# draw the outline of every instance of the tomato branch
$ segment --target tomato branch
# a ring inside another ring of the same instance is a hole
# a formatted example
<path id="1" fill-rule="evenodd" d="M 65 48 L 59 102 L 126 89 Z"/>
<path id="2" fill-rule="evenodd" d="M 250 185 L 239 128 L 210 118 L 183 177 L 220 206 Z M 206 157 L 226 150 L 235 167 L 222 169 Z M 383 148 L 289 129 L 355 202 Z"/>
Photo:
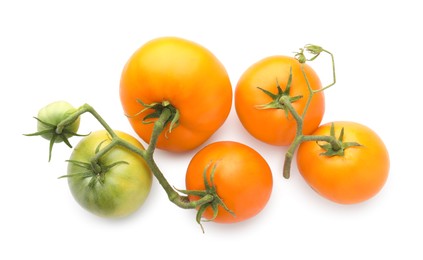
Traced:
<path id="1" fill-rule="evenodd" d="M 90 113 L 104 128 L 109 133 L 111 142 L 101 149 L 99 149 L 95 156 L 91 160 L 91 164 L 94 168 L 96 166 L 100 158 L 114 147 L 119 146 L 123 147 L 142 157 L 146 162 L 153 174 L 156 178 L 167 194 L 170 201 L 181 208 L 188 209 L 193 209 L 212 202 L 216 199 L 215 196 L 208 194 L 196 201 L 189 201 L 188 197 L 179 194 L 169 183 L 157 165 L 153 157 L 159 136 L 164 132 L 168 124 L 171 123 L 175 124 L 171 118 L 174 117 L 174 113 L 171 109 L 166 107 L 163 109 L 155 122 L 149 145 L 148 145 L 147 150 L 143 150 L 120 138 L 100 115 L 94 108 L 87 104 L 84 104 L 57 125 L 56 131 L 59 135 L 66 126 L 72 123 L 84 113 Z"/>
<path id="2" fill-rule="evenodd" d="M 285 155 L 283 170 L 283 175 L 287 180 L 290 176 L 290 172 L 293 156 L 298 147 L 302 142 L 309 141 L 321 141 L 329 143 L 331 149 L 335 152 L 342 149 L 342 143 L 340 140 L 336 139 L 334 135 L 328 136 L 322 136 L 304 135 L 303 128 L 304 119 L 314 94 L 324 91 L 336 83 L 335 64 L 333 54 L 319 46 L 315 45 L 307 45 L 301 49 L 295 56 L 301 64 L 301 70 L 309 91 L 309 94 L 305 108 L 301 116 L 298 113 L 294 108 L 290 99 L 285 96 L 279 100 L 294 118 L 297 124 L 296 135 L 288 150 Z M 315 90 L 312 89 L 304 69 L 304 64 L 308 61 L 314 61 L 323 51 L 331 56 L 333 82 L 323 88 Z M 311 59 L 307 59 L 304 54 L 305 50 L 314 55 Z"/>
<path id="3" fill-rule="evenodd" d="M 334 85 L 335 85 L 336 81 L 335 65 L 334 56 L 332 53 L 326 50 L 319 46 L 309 44 L 299 50 L 301 51 L 294 55 L 301 64 L 301 71 L 306 82 L 309 92 L 309 97 L 306 104 L 305 108 L 303 112 L 302 116 L 303 120 L 308 110 L 310 103 L 314 94 L 321 92 L 329 88 Z M 312 61 L 316 59 L 323 51 L 331 56 L 332 73 L 333 79 L 334 80 L 330 84 L 320 89 L 314 90 L 311 87 L 307 76 L 305 72 L 303 64 L 305 64 L 307 60 L 308 61 Z M 314 55 L 316 55 L 309 59 L 308 60 L 305 56 L 304 52 L 305 50 Z"/>
<path id="4" fill-rule="evenodd" d="M 303 135 L 303 119 L 294 108 L 288 99 L 283 99 L 280 101 L 284 102 L 284 105 L 293 116 L 296 121 L 297 125 L 297 129 L 296 134 L 294 140 L 289 147 L 287 153 L 286 151 L 283 169 L 283 174 L 284 178 L 289 179 L 290 177 L 290 172 L 293 156 L 298 147 L 302 142 L 309 141 L 316 141 L 316 142 L 320 141 L 329 143 L 332 149 L 335 151 L 342 149 L 342 143 L 333 135 L 329 136 L 307 135 Z"/>

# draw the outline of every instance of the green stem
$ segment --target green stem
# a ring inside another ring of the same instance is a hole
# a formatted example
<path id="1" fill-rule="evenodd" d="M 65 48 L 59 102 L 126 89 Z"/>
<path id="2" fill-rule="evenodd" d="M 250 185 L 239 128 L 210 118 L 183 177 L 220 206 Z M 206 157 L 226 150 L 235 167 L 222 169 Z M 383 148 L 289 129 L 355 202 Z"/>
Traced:
<path id="1" fill-rule="evenodd" d="M 306 45 L 296 56 L 301 64 L 301 70 L 304 78 L 306 82 L 308 88 L 309 94 L 305 107 L 301 116 L 297 112 L 292 105 L 289 99 L 285 98 L 282 98 L 279 100 L 292 115 L 296 121 L 297 127 L 296 131 L 296 135 L 293 141 L 289 147 L 285 155 L 284 165 L 283 170 L 283 175 L 287 180 L 290 176 L 290 171 L 293 157 L 296 150 L 301 143 L 307 141 L 324 141 L 330 143 L 333 150 L 338 150 L 342 149 L 342 143 L 334 137 L 330 136 L 321 136 L 303 135 L 303 125 L 305 116 L 309 108 L 312 99 L 314 94 L 325 90 L 332 86 L 336 83 L 336 78 L 334 57 L 332 53 L 324 49 L 319 46 L 313 45 Z M 318 57 L 321 52 L 325 52 L 331 56 L 332 70 L 333 82 L 325 87 L 317 90 L 313 90 L 310 85 L 309 81 L 304 69 L 304 63 L 307 61 L 312 61 Z M 306 59 L 304 55 L 304 50 L 306 50 L 315 55 L 315 56 L 310 59 Z"/>
<path id="2" fill-rule="evenodd" d="M 149 145 L 143 157 L 146 161 L 152 171 L 159 182 L 166 192 L 170 201 L 183 208 L 187 207 L 185 204 L 188 200 L 179 195 L 172 187 L 166 179 L 163 174 L 160 170 L 155 161 L 153 157 L 157 142 L 160 135 L 164 130 L 166 126 L 166 122 L 167 122 L 171 115 L 171 111 L 165 107 L 157 120 L 155 121 Z"/>
<path id="3" fill-rule="evenodd" d="M 288 110 L 294 118 L 296 122 L 296 135 L 293 141 L 285 155 L 284 165 L 283 170 L 283 174 L 284 178 L 289 179 L 292 160 L 296 149 L 302 141 L 303 133 L 303 119 L 298 113 L 292 105 L 288 97 L 283 97 L 279 100 Z"/>
<path id="4" fill-rule="evenodd" d="M 101 168 L 99 165 L 99 159 L 105 154 L 116 146 L 118 140 L 117 139 L 113 139 L 110 143 L 103 148 L 98 151 L 92 159 L 91 157 L 91 164 L 93 169 L 100 170 Z"/>
<path id="5" fill-rule="evenodd" d="M 289 147 L 287 153 L 286 151 L 283 169 L 283 174 L 284 178 L 289 179 L 290 177 L 290 172 L 292 161 L 294 154 L 298 147 L 302 142 L 309 141 L 326 141 L 332 145 L 333 150 L 338 150 L 342 148 L 340 142 L 335 138 L 331 136 L 325 136 L 303 135 L 303 117 L 301 117 L 292 105 L 288 97 L 283 97 L 279 100 L 289 111 L 296 121 L 297 127 L 296 131 L 296 135 L 293 141 Z"/>
<path id="6" fill-rule="evenodd" d="M 297 112 L 294 107 L 293 107 L 289 97 L 287 96 L 282 96 L 279 100 L 280 103 L 284 105 L 294 118 L 296 122 L 297 126 L 296 132 L 296 136 L 301 136 L 303 132 L 303 119 Z"/>
<path id="7" fill-rule="evenodd" d="M 333 136 L 307 135 L 303 135 L 301 139 L 302 142 L 309 141 L 313 141 L 320 142 L 318 141 L 325 142 L 326 142 L 330 144 L 333 150 L 337 151 L 343 148 L 341 142 L 334 137 Z"/>
<path id="8" fill-rule="evenodd" d="M 314 93 L 321 92 L 331 87 L 336 84 L 336 79 L 335 66 L 334 55 L 330 52 L 324 49 L 323 48 L 323 52 L 325 52 L 331 56 L 332 72 L 333 79 L 332 83 L 321 89 L 315 90 L 313 91 Z"/>
<path id="9" fill-rule="evenodd" d="M 330 143 L 332 147 L 332 149 L 336 151 L 342 149 L 341 143 L 335 138 L 331 136 L 304 135 L 300 134 L 302 135 L 297 135 L 294 140 L 289 147 L 287 153 L 286 151 L 283 169 L 283 174 L 284 178 L 289 179 L 290 177 L 290 172 L 293 156 L 298 147 L 302 142 L 311 141 L 321 141 Z"/>
<path id="10" fill-rule="evenodd" d="M 294 154 L 298 146 L 301 144 L 303 135 L 296 136 L 296 137 L 289 147 L 288 151 L 285 153 L 285 157 L 283 169 L 283 177 L 287 179 L 291 178 L 290 177 L 290 173 L 292 161 Z"/>
<path id="11" fill-rule="evenodd" d="M 314 92 L 310 85 L 309 81 L 304 69 L 304 65 L 303 63 L 300 65 L 302 73 L 307 85 L 309 93 L 309 97 L 308 97 L 303 113 L 301 117 L 303 121 L 307 112 L 313 96 L 314 94 Z"/>
<path id="12" fill-rule="evenodd" d="M 304 63 L 306 62 L 301 63 L 301 71 L 306 82 L 308 89 L 309 93 L 309 97 L 308 99 L 302 115 L 302 119 L 304 119 L 307 112 L 312 99 L 315 93 L 318 93 L 323 91 L 327 89 L 336 84 L 336 79 L 335 66 L 334 55 L 330 52 L 322 48 L 320 52 L 325 52 L 331 56 L 332 73 L 333 79 L 332 83 L 331 83 L 323 88 L 315 90 L 312 89 L 310 85 L 309 81 L 304 69 Z M 314 57 L 313 59 L 310 60 L 314 60 Z"/>
<path id="13" fill-rule="evenodd" d="M 166 123 L 173 114 L 171 110 L 172 109 L 164 108 L 161 113 L 159 117 L 155 122 L 148 148 L 144 154 L 143 157 L 159 182 L 160 184 L 166 192 L 170 201 L 181 208 L 188 209 L 192 208 L 196 208 L 202 205 L 210 202 L 216 199 L 211 195 L 207 195 L 203 197 L 196 201 L 189 201 L 188 196 L 182 196 L 174 190 L 162 173 L 156 163 L 153 157 L 154 153 L 157 143 L 160 134 L 164 132 L 167 124 Z"/>
<path id="14" fill-rule="evenodd" d="M 61 134 L 61 133 L 67 124 L 68 125 L 75 121 L 78 117 L 87 112 L 93 115 L 97 120 L 105 129 L 110 135 L 111 135 L 112 139 L 117 137 L 116 133 L 113 130 L 106 122 L 97 112 L 93 107 L 87 104 L 85 104 L 80 107 L 72 114 L 67 118 L 58 124 L 56 129 L 56 133 Z"/>
<path id="15" fill-rule="evenodd" d="M 158 120 L 155 121 L 154 126 L 148 147 L 147 148 L 147 154 L 152 157 L 156 148 L 158 139 L 161 133 L 165 130 L 166 124 L 166 123 L 172 115 L 172 113 L 170 109 L 166 108 L 164 109 L 163 109 L 158 119 Z"/>

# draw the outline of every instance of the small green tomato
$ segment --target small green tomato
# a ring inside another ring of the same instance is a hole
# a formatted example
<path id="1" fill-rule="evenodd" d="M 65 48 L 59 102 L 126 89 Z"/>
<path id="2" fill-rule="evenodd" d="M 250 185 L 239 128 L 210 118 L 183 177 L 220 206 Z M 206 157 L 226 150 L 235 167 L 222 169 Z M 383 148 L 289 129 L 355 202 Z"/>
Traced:
<path id="1" fill-rule="evenodd" d="M 71 136 L 82 136 L 76 133 L 79 128 L 80 120 L 79 116 L 72 120 L 68 123 L 59 127 L 58 126 L 59 124 L 70 117 L 74 113 L 78 110 L 68 103 L 64 101 L 56 101 L 40 109 L 37 116 L 34 118 L 38 121 L 37 126 L 37 132 L 30 134 L 26 134 L 26 136 L 41 136 L 46 139 L 50 141 L 49 152 L 49 160 L 50 162 L 53 147 L 54 143 L 64 142 L 67 146 L 72 147 L 68 140 Z"/>
<path id="2" fill-rule="evenodd" d="M 41 136 L 48 140 L 52 140 L 57 143 L 64 141 L 73 136 L 78 131 L 80 122 L 80 118 L 79 117 L 69 125 L 65 126 L 60 134 L 56 133 L 56 128 L 58 124 L 67 118 L 77 110 L 67 102 L 63 101 L 56 101 L 46 106 L 39 110 L 37 118 L 38 121 L 37 128 L 38 133 L 42 133 Z"/>
<path id="3" fill-rule="evenodd" d="M 69 187 L 74 198 L 83 208 L 96 215 L 108 218 L 118 218 L 127 216 L 138 210 L 145 201 L 149 194 L 152 183 L 152 174 L 144 159 L 138 155 L 124 147 L 118 146 L 113 147 L 99 158 L 97 164 L 92 162 L 94 157 L 111 142 L 111 138 L 106 130 L 100 130 L 92 133 L 80 141 L 74 149 L 69 161 L 67 175 L 63 176 L 68 178 Z M 119 137 L 140 149 L 144 149 L 137 139 L 128 134 L 119 131 L 115 131 Z"/>

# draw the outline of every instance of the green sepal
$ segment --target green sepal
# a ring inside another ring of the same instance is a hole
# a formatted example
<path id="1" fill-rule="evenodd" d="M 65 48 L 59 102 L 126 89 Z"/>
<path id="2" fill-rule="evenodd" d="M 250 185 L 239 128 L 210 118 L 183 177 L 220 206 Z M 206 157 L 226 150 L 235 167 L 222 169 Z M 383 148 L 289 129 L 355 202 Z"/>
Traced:
<path id="1" fill-rule="evenodd" d="M 204 168 L 203 175 L 205 190 L 176 190 L 184 194 L 189 195 L 197 196 L 201 198 L 207 195 L 212 195 L 214 199 L 211 201 L 203 204 L 199 206 L 196 216 L 196 221 L 200 226 L 204 234 L 204 229 L 202 223 L 203 222 L 213 221 L 218 215 L 219 211 L 219 205 L 225 210 L 235 217 L 235 213 L 228 208 L 223 201 L 219 196 L 217 192 L 217 188 L 214 183 L 214 179 L 217 163 L 214 163 L 210 174 L 210 182 L 208 181 L 207 174 L 208 170 L 212 164 L 211 162 Z M 213 214 L 212 218 L 208 219 L 203 219 L 203 215 L 205 210 L 210 207 L 212 208 Z"/>
<path id="2" fill-rule="evenodd" d="M 180 116 L 179 110 L 174 107 L 169 101 L 158 102 L 154 102 L 150 104 L 144 103 L 141 99 L 137 99 L 137 102 L 142 105 L 143 109 L 142 109 L 137 113 L 133 115 L 126 115 L 127 117 L 132 118 L 136 117 L 148 110 L 152 110 L 152 112 L 145 115 L 142 119 L 142 124 L 150 124 L 155 122 L 161 115 L 164 109 L 169 109 L 171 113 L 171 117 L 164 123 L 169 126 L 168 131 L 164 132 L 167 139 L 167 134 L 172 132 L 172 130 L 176 128 L 179 124 Z"/>
<path id="3" fill-rule="evenodd" d="M 286 97 L 285 96 L 289 97 L 289 102 L 292 103 L 297 101 L 304 97 L 301 95 L 291 97 L 290 94 L 291 87 L 292 81 L 292 67 L 290 67 L 290 72 L 289 76 L 285 90 L 282 90 L 282 89 L 277 79 L 276 82 L 277 92 L 276 94 L 269 91 L 260 87 L 256 87 L 273 100 L 268 103 L 254 106 L 258 109 L 281 109 L 285 111 L 285 114 L 287 118 L 289 114 L 289 111 L 285 104 L 282 101 L 282 97 Z"/>
<path id="4" fill-rule="evenodd" d="M 339 147 L 339 149 L 335 149 L 331 143 L 329 142 L 325 142 L 324 144 L 320 144 L 318 140 L 316 143 L 326 152 L 320 153 L 320 155 L 325 156 L 331 157 L 336 156 L 344 156 L 345 154 L 345 149 L 352 147 L 354 147 L 363 146 L 357 142 L 343 142 L 344 134 L 344 128 L 342 128 L 340 134 L 338 138 L 336 138 L 334 122 L 333 124 L 332 122 L 330 130 L 330 135 L 333 139 L 338 141 L 337 142 Z"/>
<path id="5" fill-rule="evenodd" d="M 48 161 L 50 162 L 51 160 L 53 147 L 55 143 L 59 140 L 59 142 L 62 141 L 70 148 L 72 148 L 72 146 L 70 142 L 69 143 L 69 138 L 70 138 L 74 136 L 82 137 L 87 136 L 91 133 L 87 134 L 79 134 L 75 132 L 70 131 L 66 128 L 63 128 L 62 132 L 59 135 L 56 131 L 57 125 L 51 124 L 44 121 L 36 117 L 33 118 L 37 120 L 37 121 L 49 128 L 48 129 L 28 134 L 24 134 L 24 136 L 42 136 L 47 134 L 51 134 L 51 139 L 49 141 L 49 152 Z"/>
<path id="6" fill-rule="evenodd" d="M 201 222 L 202 222 L 202 216 L 209 205 L 208 204 L 205 204 L 201 205 L 197 212 L 196 217 L 196 221 L 200 226 L 202 230 L 203 233 L 205 233 L 204 227 L 203 226 Z"/>
<path id="7" fill-rule="evenodd" d="M 85 170 L 77 173 L 76 173 L 64 175 L 60 176 L 59 179 L 64 178 L 91 178 L 89 184 L 87 185 L 91 188 L 93 188 L 97 183 L 104 184 L 106 176 L 106 173 L 112 168 L 118 165 L 123 164 L 129 164 L 128 162 L 124 161 L 120 161 L 107 165 L 99 165 L 99 168 L 94 167 L 93 164 L 86 162 L 75 160 L 67 160 L 68 163 L 73 164 Z"/>
<path id="8" fill-rule="evenodd" d="M 92 168 L 91 164 L 86 162 L 75 160 L 66 160 L 66 162 L 73 164 L 77 166 L 88 170 L 92 169 Z"/>

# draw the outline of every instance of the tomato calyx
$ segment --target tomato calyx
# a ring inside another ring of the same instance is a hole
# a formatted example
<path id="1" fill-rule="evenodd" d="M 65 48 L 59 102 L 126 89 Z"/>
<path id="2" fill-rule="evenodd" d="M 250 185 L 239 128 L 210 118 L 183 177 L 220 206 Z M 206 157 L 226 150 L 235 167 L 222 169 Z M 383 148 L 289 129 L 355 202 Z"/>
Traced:
<path id="1" fill-rule="evenodd" d="M 164 112 L 164 110 L 168 110 L 170 113 L 170 115 L 164 123 L 165 125 L 169 125 L 168 131 L 165 133 L 171 133 L 171 131 L 179 125 L 179 121 L 180 115 L 179 110 L 172 105 L 169 101 L 155 102 L 148 104 L 144 103 L 142 100 L 138 99 L 137 98 L 137 102 L 141 104 L 144 108 L 139 112 L 134 115 L 133 117 L 135 117 L 148 110 L 153 110 L 152 112 L 143 117 L 142 121 L 144 124 L 148 124 L 155 123 L 157 119 L 161 118 L 160 117 Z M 131 117 L 133 116 L 128 116 Z"/>
<path id="2" fill-rule="evenodd" d="M 235 213 L 228 208 L 220 197 L 218 196 L 216 187 L 214 183 L 214 177 L 217 165 L 216 162 L 211 169 L 210 178 L 210 183 L 207 178 L 207 173 L 212 163 L 211 163 L 204 168 L 203 174 L 205 190 L 182 190 L 176 189 L 180 192 L 187 195 L 196 196 L 202 198 L 208 196 L 212 196 L 213 198 L 212 200 L 200 205 L 196 215 L 196 221 L 201 227 L 204 234 L 204 229 L 200 221 L 213 221 L 217 216 L 219 212 L 219 206 L 223 207 L 225 210 L 235 217 Z M 211 219 L 203 220 L 203 214 L 207 208 L 211 207 L 213 211 L 213 215 Z"/>
<path id="3" fill-rule="evenodd" d="M 120 164 L 129 164 L 125 161 L 119 161 L 108 165 L 104 165 L 100 163 L 90 163 L 81 161 L 73 160 L 67 160 L 67 162 L 75 165 L 81 168 L 82 171 L 77 173 L 66 175 L 61 176 L 58 178 L 91 178 L 87 187 L 94 188 L 97 183 L 101 184 L 101 185 L 105 183 L 106 174 L 110 169 Z"/>
<path id="4" fill-rule="evenodd" d="M 331 157 L 336 156 L 344 156 L 344 153 L 345 149 L 352 147 L 363 146 L 357 142 L 343 142 L 344 134 L 344 128 L 342 128 L 340 134 L 338 138 L 336 138 L 335 132 L 335 128 L 334 123 L 332 123 L 330 131 L 330 136 L 333 140 L 331 142 L 327 141 L 323 141 L 327 143 L 323 144 L 320 144 L 318 140 L 316 143 L 326 152 L 324 152 L 319 155 Z"/>
<path id="5" fill-rule="evenodd" d="M 125 161 L 119 161 L 112 163 L 108 165 L 101 164 L 100 157 L 102 156 L 113 148 L 115 144 L 111 143 L 102 149 L 101 150 L 101 146 L 109 139 L 106 139 L 99 143 L 96 148 L 94 153 L 95 155 L 91 158 L 90 162 L 86 162 L 75 160 L 67 160 L 67 162 L 75 165 L 81 168 L 83 171 L 76 173 L 59 177 L 60 178 L 78 177 L 81 178 L 91 178 L 88 187 L 93 188 L 97 183 L 104 184 L 107 172 L 114 167 L 121 164 L 130 164 Z"/>
<path id="6" fill-rule="evenodd" d="M 290 94 L 292 79 L 292 68 L 291 66 L 289 76 L 287 84 L 284 91 L 281 87 L 276 79 L 277 93 L 275 94 L 273 93 L 260 87 L 256 87 L 259 89 L 267 95 L 272 99 L 272 101 L 266 104 L 258 105 L 255 107 L 258 109 L 283 109 L 287 118 L 289 114 L 289 110 L 286 106 L 286 102 L 284 100 L 286 96 L 291 104 L 292 103 L 302 98 L 304 96 L 300 95 L 292 97 L 291 98 Z"/>
<path id="7" fill-rule="evenodd" d="M 51 160 L 52 152 L 54 144 L 57 143 L 63 142 L 70 148 L 72 148 L 72 146 L 70 142 L 69 143 L 69 138 L 76 136 L 82 137 L 88 135 L 79 134 L 75 132 L 70 129 L 72 124 L 75 124 L 72 121 L 69 127 L 65 126 L 63 128 L 63 126 L 59 128 L 58 125 L 52 124 L 44 121 L 39 118 L 35 117 L 34 117 L 38 122 L 39 125 L 42 125 L 43 130 L 39 131 L 29 134 L 23 134 L 26 136 L 41 136 L 46 138 L 50 140 L 49 147 L 49 161 Z"/>

